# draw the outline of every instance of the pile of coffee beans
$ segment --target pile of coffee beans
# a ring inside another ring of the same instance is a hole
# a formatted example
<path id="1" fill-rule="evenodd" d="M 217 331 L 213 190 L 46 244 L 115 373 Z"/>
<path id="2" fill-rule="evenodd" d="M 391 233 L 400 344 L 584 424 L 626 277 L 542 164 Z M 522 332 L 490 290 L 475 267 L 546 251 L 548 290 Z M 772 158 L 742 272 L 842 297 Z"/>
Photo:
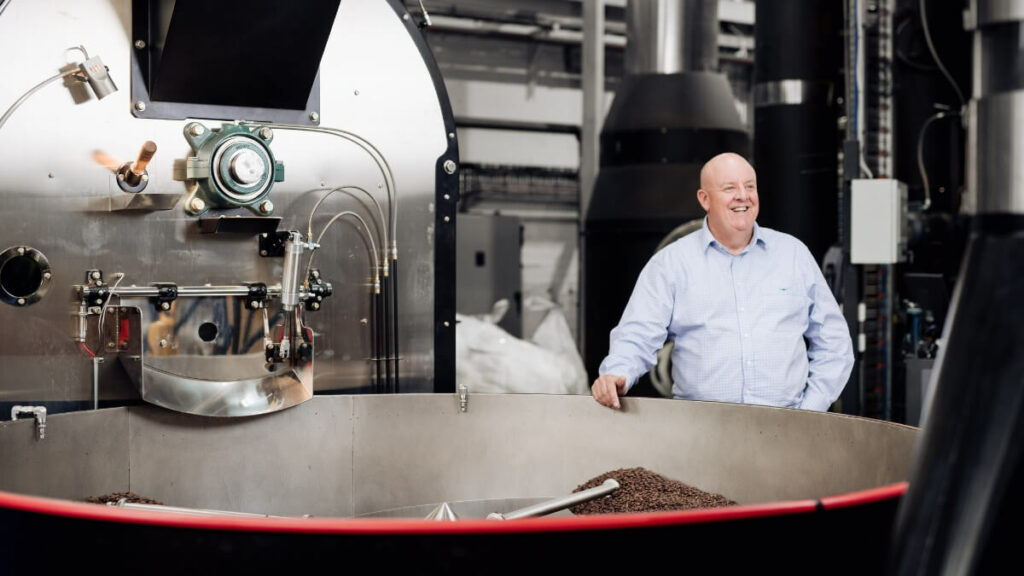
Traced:
<path id="1" fill-rule="evenodd" d="M 151 499 L 140 496 L 131 492 L 119 492 L 93 497 L 87 497 L 84 502 L 103 504 L 117 504 L 123 497 L 127 502 L 134 503 L 162 505 L 164 503 Z"/>
<path id="2" fill-rule="evenodd" d="M 609 495 L 576 505 L 568 509 L 573 513 L 579 515 L 613 513 L 632 513 L 711 508 L 738 504 L 721 495 L 702 491 L 678 481 L 672 480 L 641 467 L 614 470 L 596 477 L 577 487 L 573 492 L 578 492 L 601 485 L 607 478 L 614 478 L 621 486 Z"/>

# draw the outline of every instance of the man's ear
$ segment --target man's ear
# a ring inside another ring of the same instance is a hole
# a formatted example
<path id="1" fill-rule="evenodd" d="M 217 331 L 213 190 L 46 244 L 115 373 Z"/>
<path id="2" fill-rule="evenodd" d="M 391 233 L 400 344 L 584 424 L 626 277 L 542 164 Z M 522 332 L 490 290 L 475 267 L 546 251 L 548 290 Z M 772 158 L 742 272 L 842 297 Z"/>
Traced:
<path id="1" fill-rule="evenodd" d="M 709 203 L 709 195 L 704 189 L 699 189 L 697 192 L 697 198 L 703 209 L 707 212 Z"/>

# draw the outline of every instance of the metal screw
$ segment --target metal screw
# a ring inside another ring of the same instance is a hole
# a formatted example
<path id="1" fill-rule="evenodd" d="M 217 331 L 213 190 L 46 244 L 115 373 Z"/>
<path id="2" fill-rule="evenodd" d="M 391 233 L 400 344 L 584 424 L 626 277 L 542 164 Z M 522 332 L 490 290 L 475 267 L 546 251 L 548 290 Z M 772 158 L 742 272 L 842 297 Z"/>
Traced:
<path id="1" fill-rule="evenodd" d="M 95 280 L 97 280 L 101 278 L 101 275 L 99 271 L 93 271 L 91 274 L 91 278 Z"/>
<path id="2" fill-rule="evenodd" d="M 166 339 L 161 339 L 159 342 L 159 344 L 161 348 L 165 348 L 167 345 L 168 344 Z"/>
<path id="3" fill-rule="evenodd" d="M 445 217 L 443 218 L 445 222 L 449 222 L 450 220 L 451 219 L 447 216 L 443 216 Z"/>
<path id="4" fill-rule="evenodd" d="M 408 13 L 404 13 L 406 14 L 403 14 L 403 20 L 409 20 L 410 16 Z"/>
<path id="5" fill-rule="evenodd" d="M 318 310 L 320 306 L 319 303 L 314 302 L 313 304 L 312 302 L 311 308 L 314 310 Z"/>
<path id="6" fill-rule="evenodd" d="M 446 200 L 450 200 L 450 195 L 448 194 L 444 194 L 443 198 Z"/>
<path id="7" fill-rule="evenodd" d="M 456 163 L 452 160 L 448 159 L 450 160 L 446 160 L 443 166 L 444 170 L 447 174 L 453 174 L 456 169 Z"/>
<path id="8" fill-rule="evenodd" d="M 322 296 L 318 295 L 317 295 L 316 299 L 319 303 L 320 302 L 323 300 Z"/>
<path id="9" fill-rule="evenodd" d="M 94 304 L 98 305 L 102 304 L 102 299 L 98 298 L 97 298 L 93 301 L 94 303 Z"/>
<path id="10" fill-rule="evenodd" d="M 160 306 L 161 309 L 167 311 L 165 310 L 169 310 L 170 306 L 171 305 L 167 302 L 162 302 Z"/>
<path id="11" fill-rule="evenodd" d="M 25 248 L 23 247 L 19 247 L 17 250 L 18 254 L 20 255 L 24 255 L 25 251 Z"/>
<path id="12" fill-rule="evenodd" d="M 195 197 L 191 200 L 189 205 L 192 211 L 197 212 L 202 212 L 205 208 L 205 201 L 197 197 Z"/>
<path id="13" fill-rule="evenodd" d="M 453 132 L 449 132 L 448 134 L 448 138 L 450 139 L 454 139 L 455 137 L 455 133 Z"/>
<path id="14" fill-rule="evenodd" d="M 148 181 L 149 178 L 148 173 L 145 173 L 141 175 L 141 180 L 144 181 Z"/>
<path id="15" fill-rule="evenodd" d="M 51 172 L 48 173 L 48 178 L 50 179 L 54 179 L 55 177 L 55 173 Z"/>
<path id="16" fill-rule="evenodd" d="M 318 123 L 320 118 L 318 112 L 314 111 L 313 111 L 309 113 L 309 118 L 312 122 L 317 123 Z"/>
<path id="17" fill-rule="evenodd" d="M 268 234 L 266 233 L 261 233 L 261 237 L 263 238 L 267 238 L 268 236 Z"/>
<path id="18" fill-rule="evenodd" d="M 265 200 L 267 201 L 262 202 L 259 207 L 260 211 L 264 214 L 270 214 L 274 209 L 274 204 L 269 200 Z"/>
<path id="19" fill-rule="evenodd" d="M 20 305 L 24 305 L 26 302 L 27 301 L 23 298 L 19 298 L 18 297 L 17 302 Z"/>
<path id="20" fill-rule="evenodd" d="M 266 256 L 268 255 L 268 251 L 266 250 L 261 250 L 260 253 L 261 256 Z"/>
<path id="21" fill-rule="evenodd" d="M 134 103 L 134 107 L 137 111 L 141 112 L 146 110 L 146 103 L 142 101 L 137 101 Z"/>
<path id="22" fill-rule="evenodd" d="M 145 48 L 147 44 L 146 43 L 145 41 L 140 39 L 141 40 L 136 40 L 134 43 L 135 48 L 140 49 L 140 50 Z"/>
<path id="23" fill-rule="evenodd" d="M 367 318 L 361 318 L 360 320 L 360 324 L 364 326 L 365 326 L 369 323 L 368 322 Z"/>
<path id="24" fill-rule="evenodd" d="M 259 136 L 265 140 L 271 139 L 273 135 L 272 129 L 268 127 L 264 127 L 259 130 Z"/>
<path id="25" fill-rule="evenodd" d="M 198 137 L 205 133 L 205 127 L 201 124 L 195 123 L 190 125 L 189 130 L 190 135 Z"/>
<path id="26" fill-rule="evenodd" d="M 46 279 L 48 280 L 52 278 L 52 273 L 50 272 L 45 272 L 43 275 L 44 279 Z"/>
<path id="27" fill-rule="evenodd" d="M 116 343 L 112 341 L 111 341 L 107 343 L 107 348 L 108 348 L 112 349 L 116 347 Z"/>
<path id="28" fill-rule="evenodd" d="M 357 89 L 355 90 L 354 91 L 354 95 L 357 96 L 359 95 L 359 90 Z"/>
<path id="29" fill-rule="evenodd" d="M 450 325 L 448 321 L 445 321 L 444 324 L 445 327 L 449 327 Z"/>

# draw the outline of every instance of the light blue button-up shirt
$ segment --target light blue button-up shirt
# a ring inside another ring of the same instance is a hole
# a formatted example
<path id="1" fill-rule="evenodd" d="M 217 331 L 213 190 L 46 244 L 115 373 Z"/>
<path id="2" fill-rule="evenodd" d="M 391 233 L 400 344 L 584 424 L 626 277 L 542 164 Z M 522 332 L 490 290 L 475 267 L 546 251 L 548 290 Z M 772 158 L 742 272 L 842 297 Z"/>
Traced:
<path id="1" fill-rule="evenodd" d="M 793 236 L 755 225 L 751 242 L 740 254 L 734 255 L 712 237 L 705 218 L 703 228 L 682 238 L 656 253 L 642 270 L 619 324 L 611 332 L 609 354 L 600 365 L 600 373 L 625 376 L 629 388 L 655 364 L 657 351 L 669 340 L 675 342 L 671 354 L 672 391 L 675 398 L 794 407 L 824 411 L 837 399 L 848 380 L 854 362 L 850 332 L 837 303 L 808 247 Z"/>

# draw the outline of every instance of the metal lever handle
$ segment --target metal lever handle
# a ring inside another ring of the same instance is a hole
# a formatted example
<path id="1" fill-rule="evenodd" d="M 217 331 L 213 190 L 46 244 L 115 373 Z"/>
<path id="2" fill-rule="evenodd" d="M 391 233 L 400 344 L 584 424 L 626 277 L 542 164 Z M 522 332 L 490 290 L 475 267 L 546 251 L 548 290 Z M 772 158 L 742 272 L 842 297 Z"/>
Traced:
<path id="1" fill-rule="evenodd" d="M 488 514 L 487 519 L 507 520 L 545 515 L 610 494 L 620 487 L 619 483 L 613 479 L 607 479 L 599 486 L 578 492 L 568 496 L 554 499 L 516 510 L 505 514 L 497 513 Z"/>
<path id="2" fill-rule="evenodd" d="M 136 176 L 140 176 L 145 172 L 146 168 L 153 157 L 157 149 L 156 144 L 152 141 L 146 141 L 143 145 L 136 160 L 132 165 L 131 170 Z"/>

